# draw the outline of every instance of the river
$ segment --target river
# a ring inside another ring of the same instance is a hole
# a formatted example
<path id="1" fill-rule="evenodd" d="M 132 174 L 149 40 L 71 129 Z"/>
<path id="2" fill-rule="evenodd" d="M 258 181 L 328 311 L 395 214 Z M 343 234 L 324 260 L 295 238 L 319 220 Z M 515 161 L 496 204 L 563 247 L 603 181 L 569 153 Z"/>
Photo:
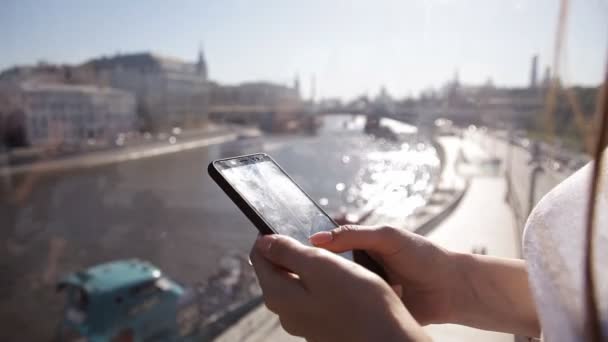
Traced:
<path id="1" fill-rule="evenodd" d="M 317 135 L 311 136 L 279 135 L 245 139 L 172 154 L 78 170 L 68 170 L 33 177 L 23 176 L 2 180 L 3 200 L 0 207 L 1 249 L 0 317 L 3 327 L 0 337 L 2 341 L 45 341 L 50 339 L 57 324 L 61 319 L 62 297 L 54 292 L 54 283 L 66 273 L 111 260 L 134 258 L 147 260 L 158 266 L 169 276 L 186 285 L 200 284 L 204 297 L 206 313 L 211 314 L 231 304 L 253 297 L 260 292 L 245 258 L 258 232 L 206 174 L 207 163 L 218 158 L 262 151 L 269 154 L 319 203 L 332 215 L 355 220 L 372 210 L 382 210 L 386 215 L 405 216 L 424 204 L 434 187 L 439 171 L 439 160 L 432 145 L 416 136 L 414 127 L 387 120 L 383 123 L 399 133 L 399 140 L 376 138 L 363 133 L 364 118 L 345 115 L 326 117 Z"/>

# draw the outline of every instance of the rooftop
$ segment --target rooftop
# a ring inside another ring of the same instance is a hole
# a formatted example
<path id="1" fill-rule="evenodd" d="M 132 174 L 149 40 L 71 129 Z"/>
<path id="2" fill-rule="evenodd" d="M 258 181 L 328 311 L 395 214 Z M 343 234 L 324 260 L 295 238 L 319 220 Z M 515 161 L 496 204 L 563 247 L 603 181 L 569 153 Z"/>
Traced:
<path id="1" fill-rule="evenodd" d="M 170 71 L 191 72 L 196 72 L 196 67 L 195 63 L 186 62 L 177 58 L 163 56 L 153 53 L 143 52 L 145 53 L 137 53 L 121 55 L 117 55 L 109 57 L 104 57 L 93 59 L 85 63 L 84 65 L 90 65 L 98 69 L 119 67 L 128 68 L 137 68 L 148 67 L 157 68 Z"/>
<path id="2" fill-rule="evenodd" d="M 51 83 L 35 82 L 23 82 L 18 86 L 21 90 L 30 92 L 43 91 L 61 92 L 70 93 L 79 92 L 77 93 L 98 94 L 102 93 L 105 94 L 127 94 L 129 93 L 115 88 L 107 87 L 103 87 L 94 85 L 76 84 Z"/>
<path id="3" fill-rule="evenodd" d="M 161 277 L 161 271 L 153 265 L 144 261 L 134 259 L 132 260 L 124 260 L 111 262 L 95 266 L 85 270 L 76 272 L 69 275 L 64 282 L 74 285 L 81 286 L 91 292 L 111 292 L 123 288 L 128 288 L 135 285 Z"/>

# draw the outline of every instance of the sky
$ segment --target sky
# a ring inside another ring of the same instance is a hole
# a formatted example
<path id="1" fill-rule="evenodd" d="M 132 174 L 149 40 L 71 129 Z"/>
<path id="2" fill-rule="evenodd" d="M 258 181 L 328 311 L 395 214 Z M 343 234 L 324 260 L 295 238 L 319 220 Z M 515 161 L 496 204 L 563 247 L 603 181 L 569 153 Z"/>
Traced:
<path id="1" fill-rule="evenodd" d="M 316 98 L 339 97 L 345 99 L 364 94 L 375 96 L 382 85 L 395 97 L 414 95 L 432 87 L 439 87 L 457 74 L 462 83 L 483 83 L 490 79 L 497 85 L 520 86 L 529 84 L 531 56 L 538 54 L 541 73 L 545 65 L 552 65 L 559 0 L 397 0 L 393 1 L 323 0 L 194 0 L 190 1 L 124 0 L 85 1 L 79 0 L 1 0 L 0 5 L 0 70 L 16 65 L 32 64 L 42 60 L 57 63 L 78 63 L 103 55 L 149 51 L 194 62 L 201 45 L 207 60 L 210 77 L 217 82 L 231 84 L 245 81 L 264 80 L 292 84 L 296 75 L 300 79 L 303 96 L 310 97 L 314 77 Z M 608 44 L 608 0 L 571 0 L 562 75 L 568 83 L 596 84 L 602 81 Z"/>

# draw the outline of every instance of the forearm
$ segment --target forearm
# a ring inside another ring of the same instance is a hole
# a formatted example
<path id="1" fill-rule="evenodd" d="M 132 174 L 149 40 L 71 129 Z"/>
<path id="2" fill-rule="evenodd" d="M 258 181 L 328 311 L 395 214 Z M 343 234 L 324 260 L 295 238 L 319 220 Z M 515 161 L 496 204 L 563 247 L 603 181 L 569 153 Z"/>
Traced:
<path id="1" fill-rule="evenodd" d="M 453 257 L 461 278 L 453 296 L 452 318 L 453 322 L 482 329 L 505 332 L 527 336 L 540 336 L 540 328 L 529 284 L 524 260 L 501 258 L 469 254 L 454 253 Z"/>

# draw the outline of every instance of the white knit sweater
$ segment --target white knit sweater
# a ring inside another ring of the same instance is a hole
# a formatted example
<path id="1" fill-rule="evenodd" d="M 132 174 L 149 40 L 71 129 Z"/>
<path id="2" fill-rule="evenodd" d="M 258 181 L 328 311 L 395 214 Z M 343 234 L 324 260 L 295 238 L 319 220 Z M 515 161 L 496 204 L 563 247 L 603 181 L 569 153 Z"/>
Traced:
<path id="1" fill-rule="evenodd" d="M 524 256 L 527 262 L 531 286 L 540 319 L 544 340 L 551 342 L 564 341 L 585 341 L 585 309 L 584 264 L 585 220 L 592 169 L 590 163 L 571 176 L 545 196 L 534 209 L 527 221 L 524 236 Z M 594 243 L 596 251 L 594 258 L 594 264 L 597 283 L 596 288 L 601 317 L 600 321 L 605 337 L 608 332 L 608 161 L 606 156 L 602 171 L 600 192 L 596 202 L 596 223 L 597 231 Z M 603 153 L 608 154 L 608 149 Z"/>

